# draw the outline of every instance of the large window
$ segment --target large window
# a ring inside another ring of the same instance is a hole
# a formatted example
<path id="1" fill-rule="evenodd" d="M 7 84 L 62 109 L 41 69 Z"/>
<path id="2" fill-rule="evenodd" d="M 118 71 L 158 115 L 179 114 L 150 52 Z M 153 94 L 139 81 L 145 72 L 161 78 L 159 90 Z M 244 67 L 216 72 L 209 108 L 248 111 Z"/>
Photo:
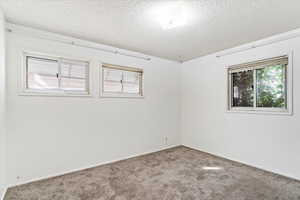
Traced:
<path id="1" fill-rule="evenodd" d="M 111 97 L 142 97 L 143 95 L 143 70 L 141 69 L 129 67 L 119 66 L 107 64 L 103 64 L 102 67 L 102 96 Z"/>
<path id="2" fill-rule="evenodd" d="M 228 109 L 231 111 L 245 111 L 268 112 L 273 112 L 290 113 L 291 105 L 290 104 L 291 93 L 289 81 L 290 76 L 289 71 L 289 61 L 288 56 L 284 56 L 250 63 L 248 63 L 229 67 L 228 72 L 228 86 L 229 84 L 228 97 L 229 102 Z"/>
<path id="3" fill-rule="evenodd" d="M 33 94 L 61 95 L 89 95 L 89 63 L 87 62 L 53 57 L 25 54 L 25 75 L 23 83 L 24 93 Z"/>

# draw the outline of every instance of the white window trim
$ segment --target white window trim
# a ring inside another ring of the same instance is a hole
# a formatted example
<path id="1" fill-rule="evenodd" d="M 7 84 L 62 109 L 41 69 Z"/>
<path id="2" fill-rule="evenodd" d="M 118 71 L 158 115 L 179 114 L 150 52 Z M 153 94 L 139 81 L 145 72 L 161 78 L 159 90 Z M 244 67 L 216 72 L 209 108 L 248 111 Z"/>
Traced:
<path id="1" fill-rule="evenodd" d="M 100 66 L 98 67 L 99 69 L 99 79 L 100 81 L 99 86 L 100 84 L 99 93 L 100 94 L 99 97 L 102 98 L 128 98 L 141 99 L 145 98 L 145 94 L 144 85 L 145 85 L 144 80 L 144 69 L 124 66 L 113 64 L 109 64 L 102 62 L 99 63 Z M 141 85 L 142 95 L 138 94 L 120 93 L 113 93 L 105 92 L 103 91 L 104 83 L 103 65 L 111 65 L 115 66 L 120 67 L 120 69 L 124 68 L 124 69 L 128 68 L 129 69 L 137 69 L 142 71 Z"/>
<path id="2" fill-rule="evenodd" d="M 287 107 L 283 109 L 281 108 L 260 108 L 253 106 L 255 107 L 232 107 L 231 104 L 231 77 L 229 71 L 235 68 L 235 66 L 241 65 L 245 64 L 243 63 L 237 65 L 229 66 L 226 67 L 226 89 L 227 93 L 226 98 L 226 112 L 229 113 L 235 113 L 254 114 L 275 115 L 293 115 L 293 51 L 288 53 L 275 56 L 271 56 L 259 59 L 260 60 L 249 61 L 252 62 L 258 62 L 261 60 L 265 60 L 277 57 L 286 56 L 288 57 L 288 64 L 286 67 L 286 85 L 287 89 L 286 98 Z M 256 106 L 256 100 L 254 97 L 254 103 Z M 255 86 L 253 87 L 256 87 L 256 83 Z M 256 90 L 256 88 L 253 89 Z"/>
<path id="3" fill-rule="evenodd" d="M 22 56 L 22 62 L 21 77 L 19 93 L 20 96 L 32 96 L 63 97 L 91 97 L 93 96 L 91 92 L 92 78 L 91 80 L 92 75 L 91 71 L 91 61 L 90 61 L 67 57 L 63 57 L 59 56 L 40 53 L 33 52 L 29 51 L 23 51 Z M 76 91 L 56 90 L 43 90 L 29 89 L 26 87 L 27 83 L 27 64 L 26 60 L 28 56 L 37 57 L 48 59 L 59 60 L 63 60 L 61 59 L 68 60 L 82 62 L 86 62 L 88 63 L 87 84 L 87 91 L 81 92 Z"/>

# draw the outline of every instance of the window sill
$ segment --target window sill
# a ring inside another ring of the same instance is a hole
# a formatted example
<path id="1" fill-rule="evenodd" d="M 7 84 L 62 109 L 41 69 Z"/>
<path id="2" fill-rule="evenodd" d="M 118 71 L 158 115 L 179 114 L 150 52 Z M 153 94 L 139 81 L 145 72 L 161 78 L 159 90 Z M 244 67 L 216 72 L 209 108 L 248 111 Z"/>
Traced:
<path id="1" fill-rule="evenodd" d="M 122 94 L 102 94 L 101 93 L 100 98 L 128 98 L 139 99 L 143 99 L 146 97 L 138 95 Z"/>
<path id="2" fill-rule="evenodd" d="M 288 116 L 292 116 L 293 114 L 293 112 L 291 111 L 285 110 L 287 111 L 274 111 L 258 110 L 226 110 L 226 113 L 230 113 L 243 114 L 250 114 L 267 115 L 271 115 Z"/>
<path id="3" fill-rule="evenodd" d="M 59 92 L 53 92 L 45 91 L 47 92 L 39 91 L 23 91 L 19 93 L 19 96 L 35 96 L 52 97 L 85 97 L 92 97 L 93 95 L 86 93 L 75 93 Z"/>

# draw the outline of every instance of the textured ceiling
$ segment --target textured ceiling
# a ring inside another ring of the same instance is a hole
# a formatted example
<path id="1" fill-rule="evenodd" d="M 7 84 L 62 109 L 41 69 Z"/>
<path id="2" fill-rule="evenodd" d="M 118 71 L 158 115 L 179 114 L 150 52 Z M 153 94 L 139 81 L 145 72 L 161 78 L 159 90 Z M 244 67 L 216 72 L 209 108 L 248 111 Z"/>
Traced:
<path id="1" fill-rule="evenodd" d="M 179 60 L 184 61 L 238 45 L 294 29 L 300 27 L 300 0 L 188 0 L 182 1 L 189 15 L 186 25 L 172 29 L 166 30 L 162 29 L 155 16 L 153 16 L 153 10 L 157 9 L 166 2 L 176 2 L 176 0 L 171 1 L 161 0 L 0 0 L 0 4 L 5 12 L 8 21 L 14 23 L 19 24 L 89 40 L 117 47 L 136 51 L 151 55 L 162 57 L 174 60 Z"/>

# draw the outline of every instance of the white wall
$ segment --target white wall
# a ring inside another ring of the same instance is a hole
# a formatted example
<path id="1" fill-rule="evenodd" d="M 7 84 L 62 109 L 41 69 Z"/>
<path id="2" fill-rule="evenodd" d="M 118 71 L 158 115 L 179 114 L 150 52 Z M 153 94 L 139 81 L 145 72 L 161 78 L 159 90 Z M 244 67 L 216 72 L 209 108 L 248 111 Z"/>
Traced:
<path id="1" fill-rule="evenodd" d="M 175 62 L 153 57 L 151 61 L 144 60 L 106 53 L 100 51 L 68 45 L 36 38 L 29 37 L 10 32 L 7 36 L 7 74 L 8 138 L 8 181 L 9 185 L 17 184 L 44 177 L 58 174 L 75 169 L 83 168 L 148 152 L 156 151 L 161 149 L 180 144 L 179 137 L 179 92 L 180 64 Z M 72 57 L 90 60 L 93 74 L 93 85 L 95 96 L 91 98 L 22 96 L 18 96 L 18 84 L 20 80 L 20 72 L 22 65 L 22 59 L 21 55 L 23 50 L 38 52 L 65 57 Z M 97 97 L 99 93 L 98 78 L 99 73 L 98 67 L 100 61 L 108 63 L 144 68 L 145 81 L 145 99 L 105 99 Z M 35 31 L 29 30 L 29 34 L 33 36 Z M 165 145 L 165 137 L 168 137 L 168 143 Z"/>
<path id="2" fill-rule="evenodd" d="M 5 171 L 6 167 L 6 156 L 5 149 L 6 151 L 5 144 L 6 146 L 5 139 L 6 135 L 5 128 L 5 19 L 2 11 L 0 7 L 0 198 L 1 200 L 2 193 L 6 185 L 6 175 Z"/>
<path id="3" fill-rule="evenodd" d="M 288 40 L 230 55 L 219 58 L 214 54 L 203 57 L 184 63 L 182 69 L 182 88 L 181 92 L 182 98 L 181 106 L 182 112 L 181 119 L 181 131 L 183 144 L 188 146 L 248 164 L 284 175 L 300 179 L 300 118 L 299 114 L 300 110 L 300 37 Z M 227 96 L 226 87 L 226 75 L 225 66 L 252 61 L 258 60 L 264 57 L 272 57 L 284 54 L 294 51 L 294 63 L 293 67 L 294 71 L 294 116 L 286 116 L 226 113 L 226 100 Z M 279 35 L 259 42 L 270 41 L 279 37 Z"/>
<path id="4" fill-rule="evenodd" d="M 7 37 L 7 132 L 7 164 L 8 184 L 12 185 L 62 173 L 72 170 L 87 167 L 144 153 L 158 150 L 183 143 L 185 145 L 292 177 L 300 179 L 300 149 L 299 88 L 300 80 L 294 78 L 294 116 L 235 114 L 225 112 L 226 102 L 226 79 L 225 66 L 241 63 L 266 57 L 271 57 L 294 51 L 294 77 L 300 76 L 300 70 L 298 66 L 300 62 L 300 38 L 286 41 L 219 58 L 213 54 L 181 64 L 153 57 L 151 61 L 147 61 L 68 45 L 13 33 L 9 33 Z M 22 63 L 21 55 L 24 50 L 69 57 L 77 57 L 92 61 L 94 98 L 18 96 L 18 88 Z M 145 74 L 145 99 L 104 99 L 98 98 L 99 93 L 98 78 L 98 65 L 100 61 L 108 63 L 138 67 L 143 67 Z M 40 35 L 40 32 L 25 29 L 29 35 Z M 168 144 L 165 144 L 165 137 L 168 137 Z"/>

